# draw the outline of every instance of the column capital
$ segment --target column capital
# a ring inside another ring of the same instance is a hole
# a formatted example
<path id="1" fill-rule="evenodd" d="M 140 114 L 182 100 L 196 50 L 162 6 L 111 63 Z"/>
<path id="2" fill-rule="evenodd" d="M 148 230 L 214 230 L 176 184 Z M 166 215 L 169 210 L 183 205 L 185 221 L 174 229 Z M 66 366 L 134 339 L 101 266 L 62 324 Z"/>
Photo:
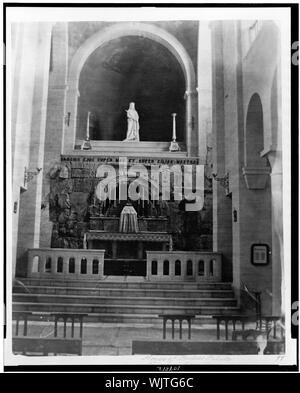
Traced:
<path id="1" fill-rule="evenodd" d="M 195 90 L 186 90 L 184 94 L 184 99 L 188 99 L 186 98 L 191 97 L 197 96 L 198 92 L 196 88 Z"/>

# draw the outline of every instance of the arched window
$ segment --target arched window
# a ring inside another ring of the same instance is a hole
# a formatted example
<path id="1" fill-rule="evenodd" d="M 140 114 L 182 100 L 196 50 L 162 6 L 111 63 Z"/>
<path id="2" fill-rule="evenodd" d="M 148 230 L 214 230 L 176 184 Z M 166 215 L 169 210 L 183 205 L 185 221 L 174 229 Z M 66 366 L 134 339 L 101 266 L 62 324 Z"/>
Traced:
<path id="1" fill-rule="evenodd" d="M 45 272 L 47 273 L 51 273 L 52 264 L 52 260 L 50 256 L 47 256 L 46 261 L 45 268 Z"/>
<path id="2" fill-rule="evenodd" d="M 193 264 L 191 260 L 189 260 L 187 261 L 186 270 L 186 275 L 188 276 L 192 276 L 193 274 Z"/>
<path id="3" fill-rule="evenodd" d="M 63 271 L 63 259 L 62 257 L 58 257 L 57 262 L 57 273 L 62 273 Z"/>
<path id="4" fill-rule="evenodd" d="M 181 262 L 180 260 L 176 260 L 175 263 L 175 276 L 180 276 L 181 274 Z"/>
<path id="5" fill-rule="evenodd" d="M 70 274 L 74 274 L 75 272 L 75 259 L 74 257 L 70 257 L 69 260 L 69 272 Z"/>
<path id="6" fill-rule="evenodd" d="M 204 262 L 203 260 L 199 260 L 198 265 L 198 276 L 204 276 Z"/>
<path id="7" fill-rule="evenodd" d="M 166 259 L 163 263 L 163 275 L 169 275 L 169 261 L 167 260 Z"/>
<path id="8" fill-rule="evenodd" d="M 87 260 L 84 256 L 81 260 L 81 271 L 80 269 L 81 274 L 87 274 Z"/>
<path id="9" fill-rule="evenodd" d="M 157 275 L 157 261 L 155 260 L 154 259 L 151 263 L 151 275 Z"/>
<path id="10" fill-rule="evenodd" d="M 92 274 L 99 274 L 99 260 L 97 259 L 93 259 L 92 266 Z"/>

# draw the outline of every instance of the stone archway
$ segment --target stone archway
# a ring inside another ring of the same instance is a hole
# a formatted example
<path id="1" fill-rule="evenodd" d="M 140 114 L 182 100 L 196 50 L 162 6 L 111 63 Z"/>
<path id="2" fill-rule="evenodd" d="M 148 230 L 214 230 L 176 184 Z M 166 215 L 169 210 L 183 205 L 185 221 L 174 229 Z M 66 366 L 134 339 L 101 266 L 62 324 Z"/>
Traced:
<path id="1" fill-rule="evenodd" d="M 188 155 L 196 154 L 197 150 L 197 132 L 194 128 L 197 123 L 197 97 L 195 71 L 191 60 L 183 45 L 173 36 L 164 30 L 156 26 L 150 24 L 138 22 L 131 22 L 129 23 L 119 23 L 109 27 L 106 29 L 95 34 L 85 41 L 85 43 L 78 49 L 73 58 L 70 66 L 70 70 L 67 83 L 66 100 L 66 113 L 70 113 L 70 117 L 68 125 L 64 125 L 63 153 L 69 153 L 73 150 L 75 142 L 78 97 L 79 93 L 78 88 L 80 73 L 84 64 L 93 51 L 105 43 L 114 39 L 124 36 L 142 36 L 153 40 L 159 43 L 165 47 L 175 56 L 181 67 L 184 75 L 186 87 L 185 95 L 186 103 L 186 117 L 185 136 L 187 147 Z"/>

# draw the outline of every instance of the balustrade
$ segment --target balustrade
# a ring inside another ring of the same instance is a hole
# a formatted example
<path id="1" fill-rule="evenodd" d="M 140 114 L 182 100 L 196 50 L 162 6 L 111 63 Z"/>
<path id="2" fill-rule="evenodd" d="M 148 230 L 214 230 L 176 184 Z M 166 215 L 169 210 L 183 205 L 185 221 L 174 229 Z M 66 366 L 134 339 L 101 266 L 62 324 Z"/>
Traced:
<path id="1" fill-rule="evenodd" d="M 147 279 L 151 281 L 161 280 L 162 281 L 166 280 L 199 281 L 221 281 L 222 277 L 221 257 L 221 253 L 203 252 L 198 252 L 194 251 L 190 252 L 184 251 L 147 251 Z"/>
<path id="2" fill-rule="evenodd" d="M 38 277 L 43 278 L 52 276 L 66 278 L 94 278 L 103 277 L 104 257 L 105 250 L 61 249 L 48 248 L 46 249 L 28 249 L 28 262 L 27 277 Z"/>

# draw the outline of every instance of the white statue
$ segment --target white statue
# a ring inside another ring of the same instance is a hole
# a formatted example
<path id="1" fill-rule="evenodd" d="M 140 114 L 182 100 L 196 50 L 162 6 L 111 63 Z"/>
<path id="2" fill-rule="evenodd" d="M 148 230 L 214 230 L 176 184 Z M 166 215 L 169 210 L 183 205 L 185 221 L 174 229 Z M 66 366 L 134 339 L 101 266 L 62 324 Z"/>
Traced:
<path id="1" fill-rule="evenodd" d="M 130 109 L 126 110 L 127 114 L 127 132 L 126 139 L 123 141 L 139 141 L 139 117 L 137 112 L 135 109 L 135 104 L 136 103 L 132 102 L 129 104 L 129 108 Z"/>

